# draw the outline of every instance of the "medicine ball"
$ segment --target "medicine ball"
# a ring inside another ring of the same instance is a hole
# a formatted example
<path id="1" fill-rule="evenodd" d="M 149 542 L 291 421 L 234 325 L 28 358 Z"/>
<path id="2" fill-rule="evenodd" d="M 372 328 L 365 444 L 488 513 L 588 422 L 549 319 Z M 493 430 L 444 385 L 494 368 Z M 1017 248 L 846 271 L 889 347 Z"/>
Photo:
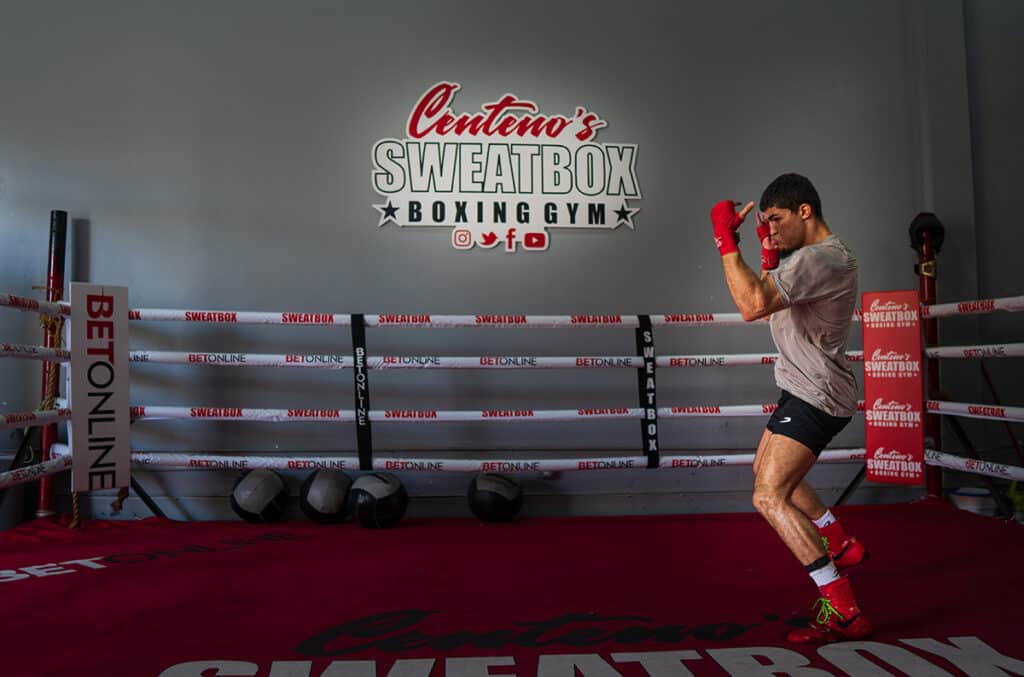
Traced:
<path id="1" fill-rule="evenodd" d="M 241 477 L 234 485 L 230 500 L 233 511 L 247 522 L 256 523 L 276 522 L 282 518 L 288 499 L 288 489 L 283 477 L 273 470 L 261 468 L 250 471 Z"/>
<path id="2" fill-rule="evenodd" d="M 390 473 L 369 473 L 361 476 L 352 484 L 348 499 L 349 512 L 363 527 L 376 529 L 394 527 L 405 514 L 409 500 L 407 492 L 398 477 Z"/>
<path id="3" fill-rule="evenodd" d="M 523 503 L 522 488 L 518 481 L 510 477 L 495 473 L 481 473 L 474 478 L 469 487 L 468 494 L 469 505 L 474 515 L 484 522 L 504 522 L 513 520 L 519 512 Z"/>
<path id="4" fill-rule="evenodd" d="M 347 498 L 352 483 L 350 477 L 340 470 L 330 469 L 318 469 L 307 477 L 300 488 L 300 506 L 303 513 L 312 521 L 328 524 L 341 523 L 347 516 Z"/>

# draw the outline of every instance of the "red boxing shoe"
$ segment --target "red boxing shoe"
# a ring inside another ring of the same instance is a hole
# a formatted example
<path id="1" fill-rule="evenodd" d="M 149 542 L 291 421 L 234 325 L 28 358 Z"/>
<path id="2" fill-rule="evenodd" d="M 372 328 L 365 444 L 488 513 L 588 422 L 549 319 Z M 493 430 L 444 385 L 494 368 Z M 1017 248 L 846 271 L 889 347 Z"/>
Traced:
<path id="1" fill-rule="evenodd" d="M 823 537 L 823 541 L 830 557 L 839 571 L 842 571 L 860 565 L 868 558 L 869 554 L 868 550 L 860 541 L 853 537 L 849 537 L 834 549 L 832 543 L 827 537 Z"/>
<path id="2" fill-rule="evenodd" d="M 819 529 L 827 553 L 839 570 L 849 569 L 864 562 L 868 556 L 868 551 L 861 542 L 847 534 L 841 521 L 837 520 L 827 526 Z"/>
<path id="3" fill-rule="evenodd" d="M 822 644 L 842 641 L 863 639 L 869 636 L 873 629 L 870 622 L 857 605 L 848 578 L 844 577 L 821 588 L 822 596 L 816 603 L 817 614 L 815 620 L 806 627 L 792 630 L 787 634 L 787 640 L 794 643 L 818 643 Z"/>

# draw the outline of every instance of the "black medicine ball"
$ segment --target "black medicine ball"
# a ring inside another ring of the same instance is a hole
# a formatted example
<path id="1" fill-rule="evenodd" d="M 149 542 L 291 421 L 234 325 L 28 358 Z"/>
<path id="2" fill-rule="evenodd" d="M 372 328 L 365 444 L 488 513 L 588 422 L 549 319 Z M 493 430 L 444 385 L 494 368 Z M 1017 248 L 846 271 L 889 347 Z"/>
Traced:
<path id="1" fill-rule="evenodd" d="M 407 492 L 398 477 L 390 473 L 373 473 L 360 476 L 355 480 L 349 493 L 348 502 L 349 511 L 363 527 L 376 529 L 394 527 L 405 514 L 409 500 Z"/>
<path id="2" fill-rule="evenodd" d="M 347 500 L 352 481 L 343 471 L 332 469 L 318 469 L 307 477 L 300 488 L 300 506 L 303 513 L 312 521 L 329 524 L 343 522 L 347 516 Z"/>
<path id="3" fill-rule="evenodd" d="M 519 512 L 523 503 L 523 497 L 521 485 L 513 478 L 494 473 L 481 473 L 474 478 L 469 487 L 468 494 L 469 505 L 474 515 L 482 521 L 491 522 L 505 522 L 513 520 Z"/>
<path id="4" fill-rule="evenodd" d="M 288 490 L 284 479 L 275 471 L 261 468 L 250 471 L 241 477 L 234 485 L 230 500 L 232 508 L 236 514 L 247 522 L 256 523 L 276 522 L 282 518 L 288 499 Z"/>

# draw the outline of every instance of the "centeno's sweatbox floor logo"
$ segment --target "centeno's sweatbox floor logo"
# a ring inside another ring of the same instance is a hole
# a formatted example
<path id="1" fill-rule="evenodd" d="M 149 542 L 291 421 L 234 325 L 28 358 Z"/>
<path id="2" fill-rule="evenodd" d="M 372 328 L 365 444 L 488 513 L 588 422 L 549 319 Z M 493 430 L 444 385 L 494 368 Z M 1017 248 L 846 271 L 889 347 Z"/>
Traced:
<path id="1" fill-rule="evenodd" d="M 627 202 L 642 198 L 636 174 L 637 145 L 595 143 L 597 132 L 608 125 L 600 116 L 579 105 L 572 116 L 541 114 L 538 105 L 508 92 L 494 102 L 482 104 L 480 112 L 456 114 L 451 107 L 460 84 L 441 81 L 428 89 L 413 107 L 406 126 L 406 139 L 381 139 L 372 148 L 372 188 L 386 201 L 372 206 L 380 213 L 379 225 L 451 227 L 451 243 L 456 250 L 499 247 L 510 253 L 521 250 L 544 251 L 550 244 L 549 228 L 583 228 L 614 229 L 620 226 L 634 227 L 633 216 L 640 210 Z"/>

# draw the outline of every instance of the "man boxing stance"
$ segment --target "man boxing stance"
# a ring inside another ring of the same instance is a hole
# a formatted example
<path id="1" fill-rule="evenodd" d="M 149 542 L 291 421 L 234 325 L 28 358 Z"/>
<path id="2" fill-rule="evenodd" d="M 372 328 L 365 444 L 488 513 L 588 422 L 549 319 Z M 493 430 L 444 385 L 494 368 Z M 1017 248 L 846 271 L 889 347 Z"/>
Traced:
<path id="1" fill-rule="evenodd" d="M 828 642 L 867 637 L 872 626 L 858 606 L 849 579 L 839 572 L 862 562 L 868 556 L 863 544 L 851 537 L 804 479 L 826 445 L 849 421 L 857 409 L 857 384 L 845 356 L 848 334 L 857 299 L 857 264 L 855 258 L 824 221 L 818 193 L 806 177 L 788 173 L 775 179 L 761 194 L 757 231 L 762 248 L 760 277 L 739 256 L 737 230 L 754 206 L 751 201 L 737 213 L 738 202 L 722 201 L 713 206 L 711 219 L 730 294 L 746 322 L 769 316 L 771 333 L 779 353 L 774 377 L 782 392 L 776 409 L 768 422 L 755 454 L 753 504 L 805 568 L 820 590 L 816 617 L 809 627 L 792 630 L 787 637 L 792 642 Z M 789 253 L 781 265 L 779 253 Z"/>

